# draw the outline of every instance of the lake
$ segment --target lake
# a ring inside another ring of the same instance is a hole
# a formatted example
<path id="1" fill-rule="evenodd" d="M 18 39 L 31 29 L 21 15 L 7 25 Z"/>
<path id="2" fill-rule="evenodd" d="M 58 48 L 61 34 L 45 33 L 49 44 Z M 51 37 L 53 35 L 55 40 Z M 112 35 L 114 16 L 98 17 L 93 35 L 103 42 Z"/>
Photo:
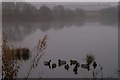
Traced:
<path id="1" fill-rule="evenodd" d="M 40 22 L 35 22 L 27 23 L 29 22 L 9 23 L 4 23 L 3 26 L 3 31 L 4 33 L 5 31 L 8 36 L 8 40 L 10 41 L 10 45 L 14 45 L 14 47 L 26 47 L 30 49 L 32 52 L 32 50 L 37 44 L 40 38 L 41 40 L 47 33 L 48 37 L 47 48 L 45 49 L 45 53 L 40 60 L 40 62 L 37 68 L 32 71 L 29 77 L 34 78 L 41 78 L 39 77 L 46 78 L 92 78 L 92 71 L 87 71 L 87 70 L 80 67 L 79 66 L 77 76 L 73 71 L 73 67 L 75 66 L 70 66 L 70 68 L 68 71 L 64 69 L 64 66 L 59 67 L 58 65 L 55 69 L 50 69 L 50 68 L 44 65 L 44 61 L 49 60 L 51 60 L 51 63 L 58 63 L 58 59 L 65 60 L 68 64 L 71 59 L 73 59 L 77 60 L 80 64 L 85 63 L 85 58 L 87 54 L 91 54 L 95 55 L 95 59 L 98 64 L 98 66 L 95 70 L 99 70 L 99 65 L 103 66 L 103 77 L 106 78 L 111 77 L 116 78 L 118 77 L 116 73 L 118 68 L 118 30 L 117 23 L 113 24 L 105 22 L 103 22 L 107 24 L 102 24 L 99 20 L 97 21 L 87 20 L 85 21 L 56 21 L 46 22 L 48 21 Z M 30 68 L 30 64 L 31 58 L 30 56 L 29 60 L 24 61 L 24 60 L 20 62 L 20 68 L 17 76 L 18 78 L 22 78 L 26 77 L 28 72 Z M 97 76 L 101 78 L 100 74 Z M 31 52 L 30 54 L 35 54 Z"/>

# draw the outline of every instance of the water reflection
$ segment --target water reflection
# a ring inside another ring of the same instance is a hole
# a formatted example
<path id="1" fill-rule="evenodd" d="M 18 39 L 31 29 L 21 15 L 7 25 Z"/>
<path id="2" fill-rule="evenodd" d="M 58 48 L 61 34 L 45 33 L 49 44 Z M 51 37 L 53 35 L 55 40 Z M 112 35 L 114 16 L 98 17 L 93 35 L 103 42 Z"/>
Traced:
<path id="1" fill-rule="evenodd" d="M 68 21 L 64 22 L 60 21 L 59 23 L 59 21 L 55 22 L 47 22 L 33 23 L 3 23 L 3 28 L 2 28 L 4 33 L 5 31 L 8 35 L 9 36 L 8 39 L 12 41 L 19 41 L 23 40 L 26 36 L 31 34 L 37 30 L 39 29 L 43 32 L 45 32 L 51 29 L 57 30 L 62 29 L 65 27 L 74 27 L 72 26 L 81 27 L 85 25 L 83 24 L 87 23 L 83 20 L 84 21 L 70 21 L 66 22 Z M 111 25 L 115 24 L 114 25 L 117 23 L 111 23 L 113 22 L 117 22 L 114 20 L 115 21 L 110 21 L 114 19 L 111 19 L 107 20 L 109 19 L 104 20 L 106 21 L 102 20 L 101 19 L 102 23 L 100 23 L 104 25 L 108 25 L 112 27 L 114 27 Z"/>
<path id="2" fill-rule="evenodd" d="M 16 48 L 15 51 L 16 51 L 16 55 L 19 60 L 28 60 L 30 57 L 30 50 L 27 48 Z"/>
<path id="3" fill-rule="evenodd" d="M 82 26 L 86 23 L 85 22 L 83 23 L 72 21 L 74 22 L 70 21 L 72 22 L 64 22 L 60 21 L 62 22 L 49 22 L 33 23 L 17 23 L 3 24 L 3 32 L 9 33 L 8 34 L 9 40 L 14 41 L 20 41 L 24 39 L 25 37 L 31 34 L 32 34 L 38 30 L 41 30 L 42 32 L 46 32 L 50 30 L 50 29 L 59 30 L 64 28 L 77 27 L 84 27 Z M 83 70 L 90 71 L 91 71 L 91 67 L 92 65 L 93 66 L 92 68 L 96 69 L 98 67 L 97 63 L 95 63 L 91 65 L 91 63 L 92 59 L 90 57 L 88 60 L 88 64 L 87 64 L 87 60 L 85 63 L 81 64 L 80 63 L 80 67 L 77 67 L 76 63 L 79 61 L 72 59 L 71 58 L 71 62 L 70 60 L 68 64 L 67 61 L 65 61 L 61 59 L 60 64 L 59 62 L 56 63 L 52 63 L 52 60 L 49 65 L 44 65 L 48 68 L 50 68 L 50 70 L 57 70 L 58 67 L 62 68 L 61 67 L 63 66 L 66 73 L 66 69 L 68 71 L 72 70 L 70 69 L 73 65 L 72 71 L 71 72 L 77 75 L 78 73 L 79 75 L 79 70 L 80 72 L 82 67 Z M 30 56 L 26 54 L 27 55 L 22 56 L 24 55 L 19 55 L 18 53 L 18 59 L 24 60 L 28 60 L 30 57 Z M 114 27 L 118 28 L 115 26 L 107 26 L 110 27 Z M 58 51 L 57 52 L 53 52 L 53 53 L 57 53 Z M 90 58 L 91 60 L 90 62 L 89 60 Z M 64 62 L 61 63 L 61 61 L 62 61 Z M 91 66 L 88 65 L 89 63 Z M 88 42 L 87 44 L 89 44 Z M 68 53 L 70 53 L 69 51 Z M 59 55 L 58 53 L 57 55 Z M 48 59 L 49 61 L 49 58 Z M 101 69 L 102 71 L 102 68 Z"/>
<path id="4" fill-rule="evenodd" d="M 45 32 L 51 29 L 58 30 L 63 29 L 65 27 L 71 27 L 73 26 L 80 27 L 84 26 L 85 23 L 89 23 L 91 22 L 95 23 L 96 22 L 102 24 L 100 25 L 110 26 L 112 27 L 117 24 L 118 11 L 117 7 L 107 7 L 109 8 L 105 8 L 98 11 L 97 10 L 89 11 L 89 10 L 82 14 L 86 17 L 81 17 L 79 21 L 79 19 L 75 20 L 77 19 L 73 20 L 75 19 L 69 20 L 70 19 L 66 20 L 61 20 L 51 21 L 53 20 L 49 21 L 47 21 L 33 22 L 35 21 L 31 22 L 23 22 L 21 21 L 19 22 L 15 20 L 14 22 L 8 22 L 10 23 L 3 21 L 3 26 L 2 24 L 3 28 L 2 27 L 3 31 L 4 32 L 5 32 L 10 35 L 7 36 L 9 36 L 9 40 L 15 41 L 19 41 L 24 39 L 25 37 L 26 36 L 31 34 L 37 30 L 39 29 L 43 32 Z"/>

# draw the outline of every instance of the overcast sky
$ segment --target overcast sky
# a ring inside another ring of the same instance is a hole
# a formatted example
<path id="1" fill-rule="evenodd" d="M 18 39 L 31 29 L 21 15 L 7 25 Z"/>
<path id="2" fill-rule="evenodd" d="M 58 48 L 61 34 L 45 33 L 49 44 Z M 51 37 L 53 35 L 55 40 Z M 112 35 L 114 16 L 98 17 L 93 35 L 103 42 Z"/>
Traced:
<path id="1" fill-rule="evenodd" d="M 43 5 L 45 5 L 49 7 L 50 8 L 52 8 L 57 5 L 64 5 L 65 8 L 75 9 L 76 8 L 82 8 L 86 10 L 92 9 L 93 10 L 98 10 L 102 8 L 111 7 L 109 6 L 114 6 L 118 3 L 115 3 L 119 1 L 117 0 L 65 0 L 67 1 L 63 0 L 1 0 L 4 2 L 31 2 L 31 4 L 32 4 L 38 9 Z M 110 2 L 112 3 L 107 3 Z M 86 3 L 83 3 L 84 2 Z"/>
<path id="2" fill-rule="evenodd" d="M 45 5 L 49 7 L 50 8 L 52 8 L 57 5 L 62 5 L 66 8 L 74 9 L 77 8 L 82 8 L 86 10 L 93 9 L 91 10 L 96 10 L 109 7 L 112 6 L 118 5 L 117 4 L 117 2 L 83 2 L 85 3 L 81 2 L 83 3 L 79 2 L 50 2 L 52 3 L 48 2 L 38 2 L 40 3 L 36 2 L 38 3 L 34 2 L 31 2 L 31 4 L 32 4 L 37 8 L 39 9 L 42 5 Z"/>
<path id="3" fill-rule="evenodd" d="M 34 2 L 118 2 L 120 0 L 0 0 L 0 1 L 4 1 L 5 3 L 5 1 L 10 2 L 11 1 L 15 1 L 20 2 L 18 1 L 22 2 L 21 1 Z"/>

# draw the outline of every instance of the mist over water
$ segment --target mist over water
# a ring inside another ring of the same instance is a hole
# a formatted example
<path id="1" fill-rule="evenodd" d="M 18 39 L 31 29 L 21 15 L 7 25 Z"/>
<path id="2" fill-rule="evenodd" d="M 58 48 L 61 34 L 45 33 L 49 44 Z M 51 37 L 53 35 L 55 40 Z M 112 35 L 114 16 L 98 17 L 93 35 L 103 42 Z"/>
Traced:
<path id="1" fill-rule="evenodd" d="M 53 6 L 53 4 L 58 4 L 56 3 L 46 3 L 48 4 L 43 7 L 43 9 L 40 8 L 42 17 L 41 15 L 40 17 L 37 12 L 35 17 L 35 15 L 27 15 L 26 19 L 22 19 L 25 14 L 20 13 L 22 15 L 16 14 L 17 16 L 16 18 L 13 14 L 10 14 L 14 16 L 8 17 L 7 18 L 7 14 L 3 14 L 3 22 L 2 31 L 6 33 L 8 36 L 8 40 L 10 41 L 10 45 L 13 45 L 17 47 L 26 47 L 30 49 L 31 50 L 34 48 L 38 41 L 41 37 L 47 34 L 48 36 L 48 42 L 47 47 L 45 53 L 42 57 L 38 66 L 30 75 L 31 78 L 41 78 L 39 77 L 46 78 L 92 78 L 92 72 L 81 68 L 78 69 L 78 73 L 76 76 L 73 71 L 74 66 L 71 66 L 69 70 L 67 72 L 62 65 L 62 67 L 57 66 L 55 69 L 50 69 L 44 65 L 44 61 L 49 60 L 51 60 L 51 63 L 58 63 L 58 59 L 65 60 L 68 64 L 71 59 L 77 60 L 80 64 L 84 64 L 85 55 L 91 53 L 95 55 L 95 59 L 97 63 L 102 65 L 103 67 L 103 77 L 106 78 L 110 77 L 117 78 L 116 70 L 118 69 L 118 33 L 117 10 L 116 6 L 111 6 L 112 3 L 108 3 L 108 6 L 103 8 L 96 9 L 88 10 L 81 9 L 81 7 L 78 8 L 78 3 L 74 3 L 74 4 L 66 3 L 70 4 L 66 6 L 57 6 L 57 7 L 53 9 L 59 12 L 59 13 L 56 12 L 52 10 L 51 6 Z M 29 60 L 21 62 L 20 69 L 18 73 L 18 78 L 23 78 L 27 76 L 26 74 L 28 73 L 30 64 L 31 58 Z M 99 4 L 97 3 L 87 3 L 84 5 L 80 5 L 88 7 L 93 5 L 97 6 Z M 32 3 L 32 5 L 41 6 L 38 4 Z M 46 16 L 47 12 L 52 13 Z M 63 7 L 67 7 L 71 10 L 67 10 L 67 9 Z M 64 10 L 64 16 L 63 14 L 61 10 Z M 74 10 L 72 9 L 73 7 L 74 5 Z M 51 16 L 54 12 L 55 14 Z M 70 13 L 74 13 L 75 14 L 70 14 Z M 65 3 L 61 3 L 64 5 Z M 96 70 L 100 68 L 98 66 L 98 68 Z M 100 77 L 101 79 L 101 76 L 97 76 Z M 14 17 L 14 19 L 10 19 L 13 18 Z M 61 16 L 60 14 L 61 11 Z M 23 17 L 18 17 L 21 16 Z M 30 53 L 33 54 L 35 53 Z"/>

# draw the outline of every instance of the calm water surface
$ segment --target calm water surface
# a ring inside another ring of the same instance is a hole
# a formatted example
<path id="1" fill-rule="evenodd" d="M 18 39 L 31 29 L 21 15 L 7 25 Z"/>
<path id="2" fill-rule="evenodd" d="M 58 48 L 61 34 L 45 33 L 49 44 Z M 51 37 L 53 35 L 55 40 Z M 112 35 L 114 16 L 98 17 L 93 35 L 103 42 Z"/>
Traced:
<path id="1" fill-rule="evenodd" d="M 42 22 L 40 23 L 18 23 L 4 24 L 3 27 L 3 31 L 7 33 L 9 37 L 10 42 L 16 47 L 20 47 L 20 46 L 24 47 L 28 47 L 31 51 L 37 44 L 39 39 L 43 39 L 41 38 L 44 37 L 45 34 L 48 34 L 48 39 L 47 50 L 46 48 L 45 53 L 42 57 L 40 61 L 40 63 L 36 69 L 31 72 L 30 77 L 39 78 L 39 77 L 46 78 L 72 78 L 91 78 L 92 76 L 92 72 L 81 68 L 79 68 L 78 73 L 77 75 L 74 74 L 72 68 L 73 70 L 73 66 L 72 65 L 68 71 L 65 70 L 63 66 L 62 67 L 58 67 L 54 69 L 50 69 L 44 65 L 43 61 L 52 59 L 52 63 L 57 63 L 58 61 L 58 59 L 66 60 L 68 63 L 70 59 L 76 59 L 79 63 L 83 63 L 85 62 L 84 59 L 86 55 L 87 54 L 91 53 L 95 55 L 95 58 L 98 64 L 100 63 L 103 67 L 103 77 L 117 77 L 117 75 L 115 73 L 118 68 L 118 30 L 117 25 L 105 25 L 95 22 L 85 22 L 84 24 L 79 22 Z M 22 78 L 26 77 L 30 67 L 30 60 L 32 59 L 30 59 L 26 61 L 21 61 L 20 69 L 18 75 L 18 77 Z M 35 53 L 30 53 L 33 54 Z"/>

